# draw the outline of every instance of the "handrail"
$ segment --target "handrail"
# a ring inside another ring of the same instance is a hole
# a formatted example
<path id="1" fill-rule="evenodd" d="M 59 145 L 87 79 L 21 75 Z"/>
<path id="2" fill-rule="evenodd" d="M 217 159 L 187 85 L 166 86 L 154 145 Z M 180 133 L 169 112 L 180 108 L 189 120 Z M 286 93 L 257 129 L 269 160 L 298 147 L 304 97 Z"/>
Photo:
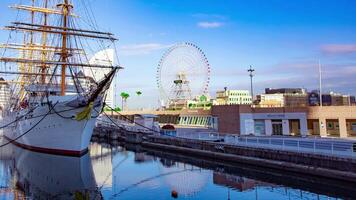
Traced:
<path id="1" fill-rule="evenodd" d="M 223 144 L 243 146 L 271 149 L 296 152 L 316 154 L 336 156 L 341 157 L 347 157 L 356 158 L 356 140 L 330 139 L 332 138 L 303 138 L 281 137 L 271 137 L 265 136 L 261 137 L 251 136 L 240 136 L 229 134 L 221 136 L 217 133 L 209 132 L 178 132 L 176 137 L 191 139 L 203 140 L 212 139 L 224 139 Z"/>

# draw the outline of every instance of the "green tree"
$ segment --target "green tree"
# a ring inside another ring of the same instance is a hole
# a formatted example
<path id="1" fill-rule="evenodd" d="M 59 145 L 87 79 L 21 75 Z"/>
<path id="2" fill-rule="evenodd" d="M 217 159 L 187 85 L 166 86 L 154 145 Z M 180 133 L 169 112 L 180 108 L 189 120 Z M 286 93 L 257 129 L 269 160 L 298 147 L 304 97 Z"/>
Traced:
<path id="1" fill-rule="evenodd" d="M 126 106 L 127 100 L 130 96 L 129 94 L 125 92 L 121 92 L 120 97 L 121 95 L 122 101 L 122 108 L 124 111 L 124 103 Z"/>
<path id="2" fill-rule="evenodd" d="M 207 97 L 205 95 L 201 95 L 199 99 L 201 103 L 202 102 L 206 102 L 207 101 Z"/>
<path id="3" fill-rule="evenodd" d="M 142 94 L 142 92 L 140 91 L 136 91 L 137 96 L 141 96 Z"/>

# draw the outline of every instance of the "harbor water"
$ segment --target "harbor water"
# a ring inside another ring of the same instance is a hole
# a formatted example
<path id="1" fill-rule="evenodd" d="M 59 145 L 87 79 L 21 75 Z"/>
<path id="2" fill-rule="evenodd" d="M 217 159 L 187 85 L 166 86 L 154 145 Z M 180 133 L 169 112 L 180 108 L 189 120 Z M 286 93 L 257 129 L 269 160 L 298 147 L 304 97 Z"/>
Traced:
<path id="1" fill-rule="evenodd" d="M 148 149 L 135 145 L 92 142 L 89 153 L 79 158 L 75 157 L 58 156 L 29 151 L 12 145 L 8 145 L 0 150 L 0 199 L 143 199 L 147 200 L 168 199 L 247 199 L 255 200 L 260 199 L 272 200 L 293 199 L 354 199 L 353 187 L 339 182 L 327 181 L 316 178 L 305 177 L 287 173 L 270 171 L 269 169 L 255 168 L 251 166 L 240 166 L 217 163 L 213 161 L 201 160 L 182 155 L 177 155 Z"/>

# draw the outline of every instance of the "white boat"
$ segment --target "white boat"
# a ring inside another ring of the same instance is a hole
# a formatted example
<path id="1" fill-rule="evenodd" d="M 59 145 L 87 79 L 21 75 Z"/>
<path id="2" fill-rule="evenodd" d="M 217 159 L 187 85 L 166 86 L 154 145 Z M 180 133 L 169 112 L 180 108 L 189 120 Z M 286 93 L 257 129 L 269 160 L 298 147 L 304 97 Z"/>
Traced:
<path id="1" fill-rule="evenodd" d="M 26 149 L 49 153 L 77 156 L 81 156 L 87 152 L 91 136 L 95 125 L 96 119 L 102 111 L 107 91 L 119 67 L 112 62 L 100 63 L 91 63 L 88 57 L 95 52 L 87 52 L 87 48 L 92 51 L 93 47 L 99 47 L 96 51 L 102 51 L 103 47 L 115 47 L 114 42 L 116 41 L 113 34 L 96 30 L 88 30 L 79 26 L 76 22 L 77 18 L 73 1 L 65 0 L 60 0 L 58 5 L 55 1 L 43 0 L 38 0 L 29 5 L 15 5 L 10 7 L 16 9 L 21 13 L 26 13 L 30 22 L 15 21 L 9 26 L 4 27 L 12 34 L 17 34 L 21 36 L 9 38 L 21 38 L 20 41 L 12 41 L 0 46 L 4 51 L 0 60 L 2 64 L 0 74 L 4 79 L 0 82 L 7 85 L 10 92 L 8 100 L 2 109 L 0 126 L 4 136 L 11 142 Z M 102 70 L 106 72 L 101 80 L 95 80 L 95 76 L 89 71 Z M 84 2 L 83 6 L 88 6 Z M 86 41 L 89 37 L 90 41 Z"/>

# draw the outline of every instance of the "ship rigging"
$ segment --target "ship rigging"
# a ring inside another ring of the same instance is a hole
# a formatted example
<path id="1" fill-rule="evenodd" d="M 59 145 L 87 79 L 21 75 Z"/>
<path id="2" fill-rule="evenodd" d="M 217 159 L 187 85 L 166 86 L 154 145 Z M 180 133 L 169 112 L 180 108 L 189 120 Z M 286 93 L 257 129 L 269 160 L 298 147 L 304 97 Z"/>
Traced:
<path id="1" fill-rule="evenodd" d="M 0 125 L 5 127 L 1 130 L 8 140 L 25 148 L 52 153 L 71 155 L 83 155 L 87 150 L 98 113 L 103 107 L 107 92 L 119 67 L 108 54 L 99 60 L 107 60 L 107 62 L 92 62 L 89 58 L 99 52 L 109 52 L 104 49 L 116 49 L 115 43 L 117 39 L 112 33 L 100 30 L 97 25 L 87 1 L 59 0 L 27 0 L 28 5 L 13 5 L 9 7 L 18 11 L 17 19 L 4 28 L 10 32 L 9 38 L 5 44 L 1 44 L 0 48 L 4 50 L 0 55 L 0 71 L 1 83 L 10 89 L 7 104 L 2 108 Z M 100 70 L 104 75 L 100 80 L 96 80 L 94 72 Z M 82 2 L 80 9 L 76 9 L 74 3 Z M 79 17 L 82 11 L 86 18 Z"/>

